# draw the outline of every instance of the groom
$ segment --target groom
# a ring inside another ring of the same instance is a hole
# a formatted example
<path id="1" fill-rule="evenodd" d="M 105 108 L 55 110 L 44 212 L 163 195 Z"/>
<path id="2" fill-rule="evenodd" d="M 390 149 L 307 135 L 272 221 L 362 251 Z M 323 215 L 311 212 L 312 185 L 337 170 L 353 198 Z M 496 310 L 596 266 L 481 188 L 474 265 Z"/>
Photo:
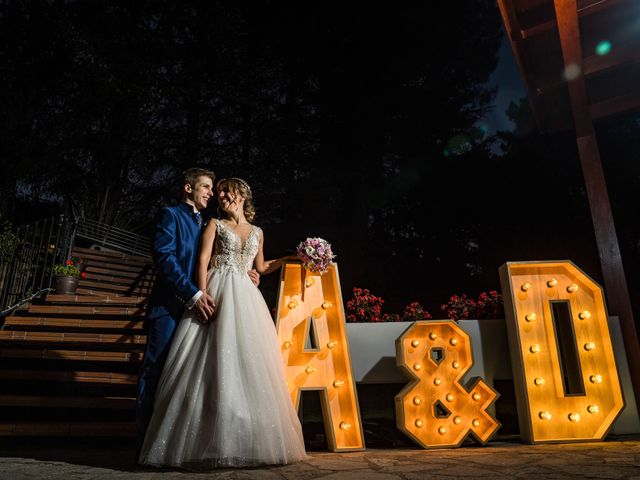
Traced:
<path id="1" fill-rule="evenodd" d="M 215 303 L 212 297 L 205 291 L 200 290 L 193 281 L 196 267 L 198 249 L 203 221 L 200 211 L 206 208 L 210 199 L 215 195 L 214 186 L 215 174 L 211 171 L 199 168 L 190 168 L 183 172 L 181 196 L 181 202 L 175 206 L 162 208 L 156 228 L 152 249 L 153 260 L 156 270 L 156 277 L 149 300 L 147 318 L 144 326 L 147 331 L 147 343 L 138 381 L 136 408 L 137 450 L 141 449 L 152 413 L 155 393 L 170 346 L 174 331 L 186 308 L 195 311 L 202 322 L 207 322 L 214 313 Z M 255 285 L 259 283 L 259 275 L 253 269 L 249 274 Z"/>

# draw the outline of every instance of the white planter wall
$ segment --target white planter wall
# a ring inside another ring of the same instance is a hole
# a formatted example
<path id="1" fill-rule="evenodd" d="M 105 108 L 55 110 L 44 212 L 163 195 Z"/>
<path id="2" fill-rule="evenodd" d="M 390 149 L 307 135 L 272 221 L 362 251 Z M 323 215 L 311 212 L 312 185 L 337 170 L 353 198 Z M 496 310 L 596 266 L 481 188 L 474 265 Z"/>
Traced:
<path id="1" fill-rule="evenodd" d="M 409 381 L 395 365 L 395 340 L 410 326 L 412 322 L 395 322 L 393 323 L 347 323 L 347 331 L 351 356 L 353 374 L 357 383 L 371 384 L 404 383 Z M 512 375 L 506 329 L 503 319 L 497 320 L 460 320 L 459 325 L 470 335 L 475 364 L 466 375 L 466 379 L 476 376 L 482 377 L 489 385 L 494 386 L 494 381 L 512 379 Z M 633 391 L 618 317 L 609 317 L 609 326 L 625 403 L 625 407 L 613 426 L 610 433 L 617 434 L 640 433 L 640 421 Z"/>

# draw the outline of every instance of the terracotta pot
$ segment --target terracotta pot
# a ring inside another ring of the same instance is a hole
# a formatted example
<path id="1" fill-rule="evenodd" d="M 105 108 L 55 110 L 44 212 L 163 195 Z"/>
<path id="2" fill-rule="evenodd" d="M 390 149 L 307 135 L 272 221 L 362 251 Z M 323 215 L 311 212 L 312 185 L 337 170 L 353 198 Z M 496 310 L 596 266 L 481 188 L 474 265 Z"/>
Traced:
<path id="1" fill-rule="evenodd" d="M 55 276 L 55 293 L 60 294 L 75 294 L 76 289 L 78 285 L 80 278 L 75 276 Z"/>

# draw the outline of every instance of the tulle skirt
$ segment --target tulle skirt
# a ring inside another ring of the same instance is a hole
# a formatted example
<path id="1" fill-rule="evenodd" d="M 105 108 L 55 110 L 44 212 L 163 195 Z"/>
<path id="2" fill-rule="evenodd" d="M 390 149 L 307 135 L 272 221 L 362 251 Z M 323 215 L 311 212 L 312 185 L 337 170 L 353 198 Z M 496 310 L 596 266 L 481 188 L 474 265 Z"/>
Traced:
<path id="1" fill-rule="evenodd" d="M 140 463 L 155 466 L 174 466 L 199 468 L 240 467 L 290 463 L 306 459 L 301 426 L 286 386 L 279 344 L 271 315 L 261 294 L 246 275 L 223 268 L 209 273 L 208 290 L 218 305 L 215 320 L 207 326 L 198 322 L 195 312 L 186 311 L 177 327 L 157 390 L 153 413 L 141 452 Z"/>

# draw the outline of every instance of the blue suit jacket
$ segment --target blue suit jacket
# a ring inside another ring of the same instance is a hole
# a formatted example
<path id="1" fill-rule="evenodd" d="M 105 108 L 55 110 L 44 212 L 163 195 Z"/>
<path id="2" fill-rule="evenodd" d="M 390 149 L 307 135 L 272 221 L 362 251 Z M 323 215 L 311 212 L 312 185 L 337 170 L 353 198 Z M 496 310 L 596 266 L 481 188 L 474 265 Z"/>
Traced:
<path id="1" fill-rule="evenodd" d="M 201 233 L 200 228 L 194 218 L 193 208 L 184 202 L 175 206 L 165 207 L 161 210 L 157 224 L 153 244 L 152 255 L 156 270 L 156 279 L 150 296 L 148 317 L 151 321 L 155 318 L 168 314 L 177 321 L 181 318 L 185 305 L 199 290 L 194 281 L 194 276 Z"/>

